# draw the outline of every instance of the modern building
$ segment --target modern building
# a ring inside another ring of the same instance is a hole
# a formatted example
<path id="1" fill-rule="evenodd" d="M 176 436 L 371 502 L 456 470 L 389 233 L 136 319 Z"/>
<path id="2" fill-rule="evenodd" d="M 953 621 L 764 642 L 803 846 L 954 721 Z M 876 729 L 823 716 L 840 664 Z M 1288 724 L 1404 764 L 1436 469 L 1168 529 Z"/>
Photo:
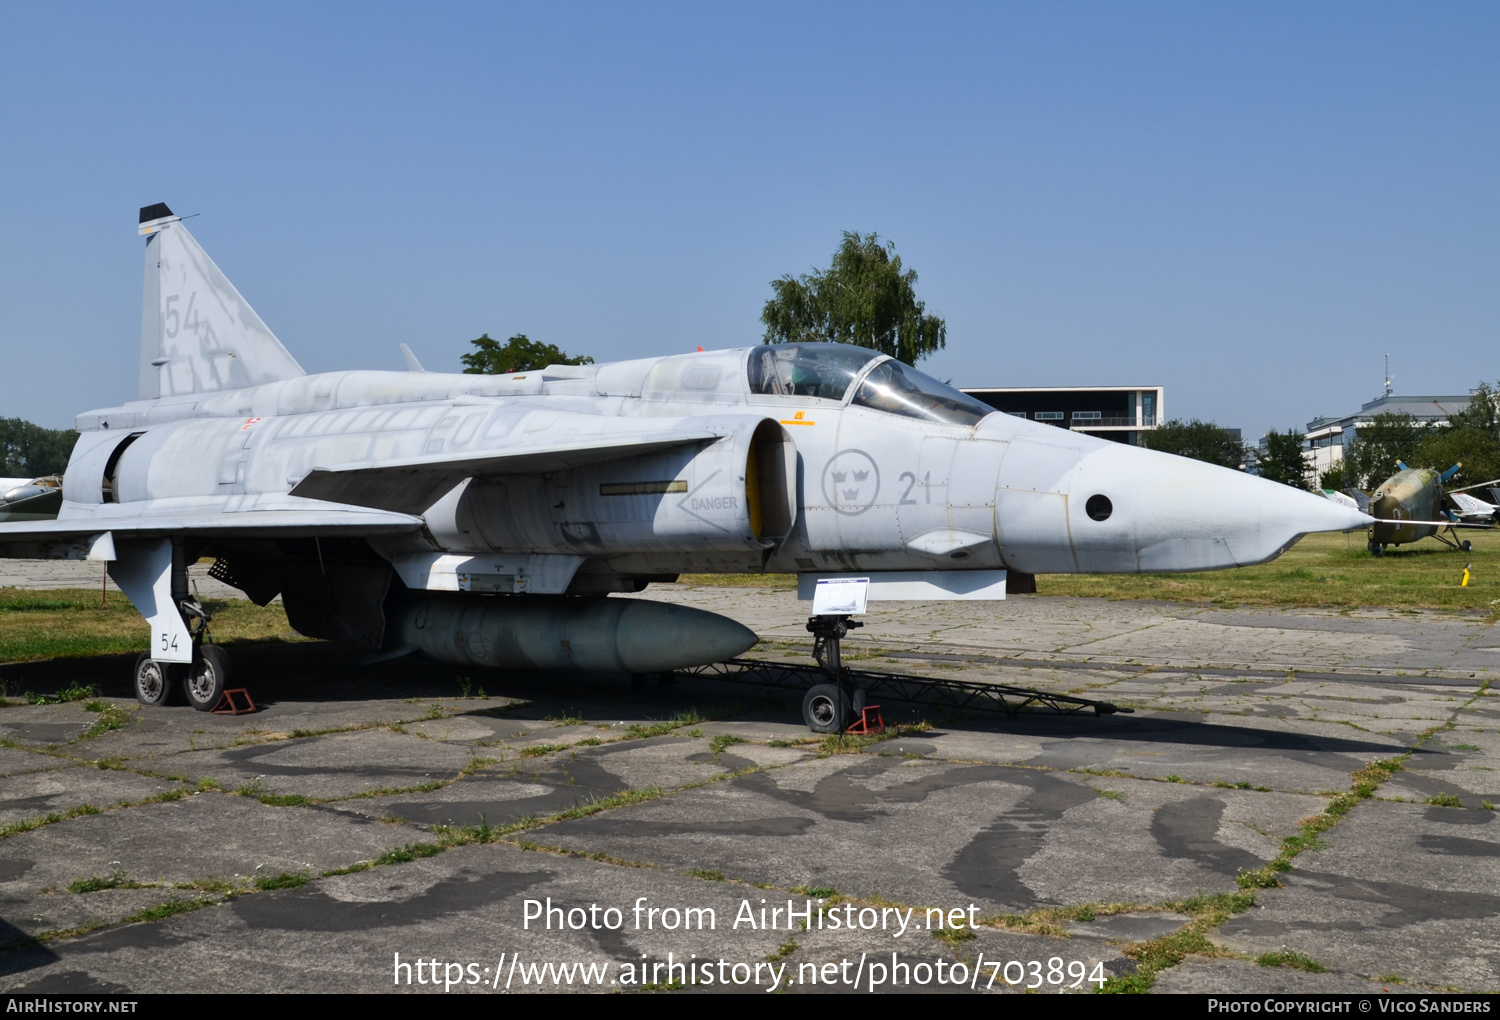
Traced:
<path id="1" fill-rule="evenodd" d="M 1471 396 L 1400 396 L 1388 393 L 1363 405 L 1359 412 L 1339 418 L 1320 417 L 1308 422 L 1304 438 L 1305 457 L 1314 478 L 1342 460 L 1344 448 L 1354 441 L 1360 428 L 1366 426 L 1379 414 L 1410 414 L 1421 426 L 1446 426 L 1450 416 L 1468 408 Z"/>
<path id="2" fill-rule="evenodd" d="M 1013 387 L 1009 388 L 964 388 L 964 392 L 1003 412 L 1122 443 L 1140 446 L 1142 434 L 1158 427 L 1164 419 L 1163 387 Z"/>

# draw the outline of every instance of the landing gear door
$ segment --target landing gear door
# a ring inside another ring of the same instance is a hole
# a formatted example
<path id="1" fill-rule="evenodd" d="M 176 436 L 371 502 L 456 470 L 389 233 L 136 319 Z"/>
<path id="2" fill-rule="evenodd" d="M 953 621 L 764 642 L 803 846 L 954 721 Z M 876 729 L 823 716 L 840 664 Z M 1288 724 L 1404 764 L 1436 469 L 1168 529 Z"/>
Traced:
<path id="1" fill-rule="evenodd" d="M 108 570 L 111 577 L 147 621 L 151 629 L 150 656 L 160 662 L 191 663 L 193 658 L 192 638 L 172 596 L 173 547 L 170 538 L 162 538 L 127 542 L 116 539 L 116 559 L 109 563 Z"/>

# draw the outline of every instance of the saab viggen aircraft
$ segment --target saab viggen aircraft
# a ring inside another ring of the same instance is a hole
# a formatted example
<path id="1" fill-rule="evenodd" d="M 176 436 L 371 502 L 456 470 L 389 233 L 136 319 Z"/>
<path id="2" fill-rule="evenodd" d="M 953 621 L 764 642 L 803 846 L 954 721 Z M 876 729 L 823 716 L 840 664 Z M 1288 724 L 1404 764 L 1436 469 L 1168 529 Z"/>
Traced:
<path id="1" fill-rule="evenodd" d="M 1219 467 L 1009 417 L 874 350 L 829 343 L 764 346 L 495 375 L 433 373 L 354 370 L 308 376 L 164 203 L 141 209 L 145 281 L 137 400 L 82 414 L 54 518 L 0 522 L 0 556 L 99 559 L 149 624 L 149 648 L 135 664 L 134 693 L 150 706 L 184 695 L 199 710 L 215 706 L 230 676 L 226 651 L 203 640 L 206 614 L 187 584 L 187 564 L 214 557 L 211 573 L 261 605 L 279 596 L 296 631 L 392 655 L 415 651 L 456 664 L 643 674 L 723 661 L 756 643 L 753 631 L 718 614 L 625 596 L 685 572 L 796 572 L 805 597 L 821 579 L 867 577 L 869 599 L 1003 599 L 1008 573 L 1204 571 L 1267 562 L 1308 533 L 1362 528 L 1370 517 L 1308 493 Z"/>

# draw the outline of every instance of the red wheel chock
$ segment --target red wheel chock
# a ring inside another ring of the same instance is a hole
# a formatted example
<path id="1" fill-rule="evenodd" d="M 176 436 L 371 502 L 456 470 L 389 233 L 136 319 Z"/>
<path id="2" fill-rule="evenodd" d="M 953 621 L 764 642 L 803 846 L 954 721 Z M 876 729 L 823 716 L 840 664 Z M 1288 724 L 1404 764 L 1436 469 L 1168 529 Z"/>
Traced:
<path id="1" fill-rule="evenodd" d="M 246 688 L 235 689 L 225 690 L 216 706 L 211 710 L 211 714 L 223 714 L 236 715 L 253 713 L 257 710 Z M 243 708 L 236 701 L 235 695 L 242 696 L 244 703 Z"/>
<path id="2" fill-rule="evenodd" d="M 879 705 L 866 705 L 862 711 L 861 717 L 847 728 L 846 733 L 858 735 L 869 735 L 881 733 L 885 729 Z"/>

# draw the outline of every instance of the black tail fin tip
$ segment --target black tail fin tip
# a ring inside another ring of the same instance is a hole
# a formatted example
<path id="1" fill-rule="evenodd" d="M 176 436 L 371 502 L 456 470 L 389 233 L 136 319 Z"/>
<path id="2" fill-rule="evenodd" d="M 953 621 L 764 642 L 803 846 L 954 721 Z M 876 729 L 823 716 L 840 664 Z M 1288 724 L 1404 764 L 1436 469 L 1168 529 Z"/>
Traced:
<path id="1" fill-rule="evenodd" d="M 140 208 L 140 214 L 139 223 L 145 223 L 152 220 L 168 217 L 173 215 L 169 207 L 164 203 L 158 203 Z"/>

